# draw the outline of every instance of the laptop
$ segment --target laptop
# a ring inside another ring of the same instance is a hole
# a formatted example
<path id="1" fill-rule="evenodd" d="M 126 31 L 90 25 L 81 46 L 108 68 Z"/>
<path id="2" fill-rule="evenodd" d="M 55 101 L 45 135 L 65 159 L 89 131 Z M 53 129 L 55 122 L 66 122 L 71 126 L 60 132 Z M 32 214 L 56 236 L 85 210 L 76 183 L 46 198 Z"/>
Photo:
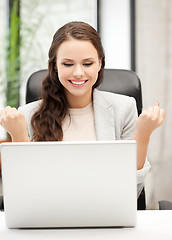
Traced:
<path id="1" fill-rule="evenodd" d="M 136 191 L 136 143 L 133 139 L 129 141 L 100 141 L 78 142 L 40 142 L 18 143 L 5 143 L 1 144 L 2 171 L 2 178 L 6 224 L 8 228 L 59 228 L 102 227 L 134 227 L 136 223 L 137 200 Z"/>

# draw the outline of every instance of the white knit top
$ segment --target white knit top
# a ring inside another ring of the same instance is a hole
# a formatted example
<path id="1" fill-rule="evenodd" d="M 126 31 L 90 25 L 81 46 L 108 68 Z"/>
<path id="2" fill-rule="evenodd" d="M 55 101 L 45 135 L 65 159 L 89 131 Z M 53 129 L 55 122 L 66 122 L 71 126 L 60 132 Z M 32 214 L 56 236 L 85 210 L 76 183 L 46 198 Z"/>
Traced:
<path id="1" fill-rule="evenodd" d="M 62 125 L 63 133 L 63 141 L 89 141 L 96 140 L 96 135 L 94 119 L 93 106 L 91 102 L 90 104 L 83 108 L 76 108 L 78 109 L 70 108 L 69 111 L 69 115 L 66 116 L 64 120 Z"/>

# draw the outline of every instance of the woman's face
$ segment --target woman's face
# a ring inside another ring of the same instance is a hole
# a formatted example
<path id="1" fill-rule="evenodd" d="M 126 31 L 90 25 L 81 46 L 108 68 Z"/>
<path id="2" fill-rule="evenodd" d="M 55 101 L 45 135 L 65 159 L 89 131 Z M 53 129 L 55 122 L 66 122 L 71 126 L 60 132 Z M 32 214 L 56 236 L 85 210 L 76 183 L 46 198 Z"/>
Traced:
<path id="1" fill-rule="evenodd" d="M 91 42 L 83 40 L 78 40 L 71 38 L 71 39 L 63 42 L 60 46 L 57 51 L 56 58 L 56 66 L 58 74 L 59 79 L 62 85 L 64 86 L 66 95 L 69 103 L 70 107 L 83 107 L 87 105 L 91 102 L 92 94 L 92 87 L 96 82 L 98 77 L 98 73 L 101 68 L 101 60 L 99 59 L 97 51 Z"/>

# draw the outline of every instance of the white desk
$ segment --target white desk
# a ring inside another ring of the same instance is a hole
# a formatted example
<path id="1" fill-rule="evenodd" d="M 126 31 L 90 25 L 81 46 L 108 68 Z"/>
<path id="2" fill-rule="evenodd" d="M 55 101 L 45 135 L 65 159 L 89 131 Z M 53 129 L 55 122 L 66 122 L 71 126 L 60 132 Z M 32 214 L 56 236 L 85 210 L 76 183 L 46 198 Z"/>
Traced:
<path id="1" fill-rule="evenodd" d="M 53 239 L 68 240 L 108 240 L 115 239 L 119 240 L 123 239 L 140 240 L 147 240 L 151 239 L 162 240 L 172 240 L 172 211 L 163 211 L 154 210 L 150 211 L 138 211 L 137 216 L 137 226 L 134 228 L 124 228 L 90 229 L 54 229 L 46 230 L 48 229 L 40 230 L 28 230 L 14 229 L 10 230 L 6 228 L 5 222 L 5 218 L 4 213 L 0 212 L 0 239 L 5 240 L 9 240 L 13 239 L 20 240 L 40 240 L 38 239 L 45 240 L 43 239 L 49 240 Z"/>

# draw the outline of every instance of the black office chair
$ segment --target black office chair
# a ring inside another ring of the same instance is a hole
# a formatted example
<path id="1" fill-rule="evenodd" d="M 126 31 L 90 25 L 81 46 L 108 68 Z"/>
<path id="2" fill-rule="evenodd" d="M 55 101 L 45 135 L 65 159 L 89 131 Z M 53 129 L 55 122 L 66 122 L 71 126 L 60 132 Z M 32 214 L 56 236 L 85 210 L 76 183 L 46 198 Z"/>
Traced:
<path id="1" fill-rule="evenodd" d="M 102 90 L 121 94 L 134 97 L 136 101 L 137 105 L 138 114 L 142 113 L 142 98 L 141 85 L 140 81 L 138 77 L 134 72 L 127 70 L 108 69 L 104 69 L 104 79 L 102 83 L 97 89 Z M 46 68 L 45 70 L 40 70 L 36 72 L 35 72 L 29 77 L 26 88 L 26 103 L 29 103 L 34 101 L 38 99 L 40 95 L 40 88 L 42 79 L 46 76 L 47 72 Z"/>
<path id="2" fill-rule="evenodd" d="M 172 210 L 172 202 L 164 200 L 158 202 L 159 206 L 159 210 Z"/>

